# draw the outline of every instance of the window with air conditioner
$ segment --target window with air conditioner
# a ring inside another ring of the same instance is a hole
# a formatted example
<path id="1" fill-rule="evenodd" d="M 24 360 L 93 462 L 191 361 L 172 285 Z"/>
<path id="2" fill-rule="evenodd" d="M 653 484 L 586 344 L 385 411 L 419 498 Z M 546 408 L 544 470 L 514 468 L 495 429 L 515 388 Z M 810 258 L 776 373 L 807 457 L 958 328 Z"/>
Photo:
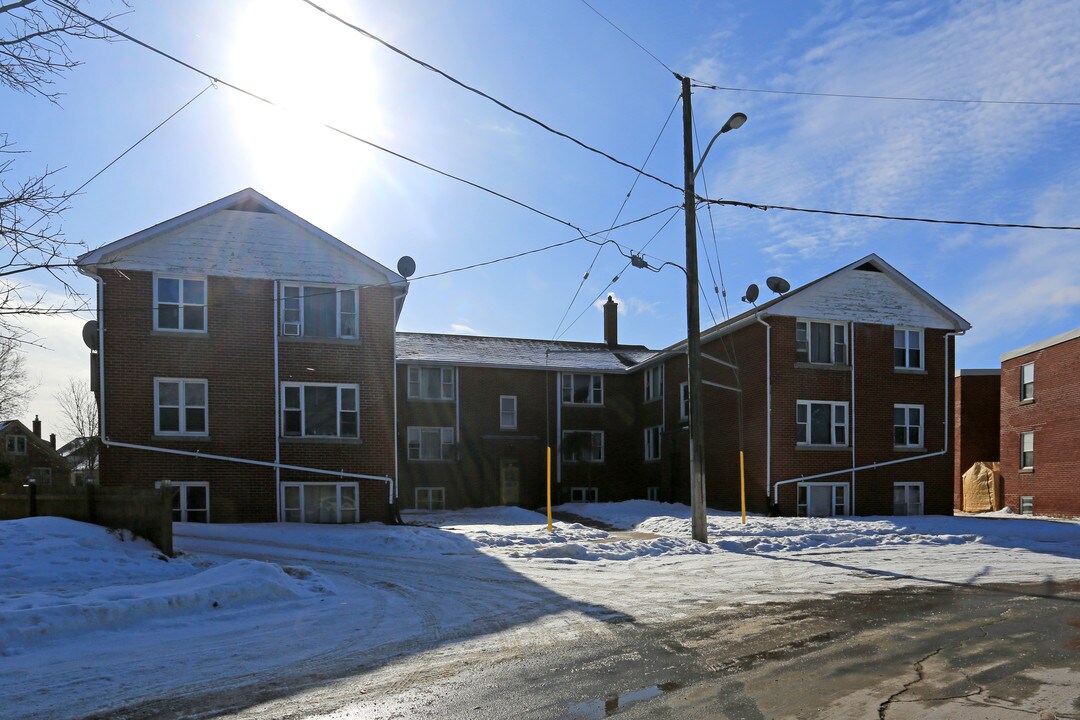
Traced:
<path id="1" fill-rule="evenodd" d="M 359 290 L 357 286 L 347 286 L 285 283 L 281 288 L 281 335 L 294 337 L 356 339 L 358 335 L 358 312 Z"/>

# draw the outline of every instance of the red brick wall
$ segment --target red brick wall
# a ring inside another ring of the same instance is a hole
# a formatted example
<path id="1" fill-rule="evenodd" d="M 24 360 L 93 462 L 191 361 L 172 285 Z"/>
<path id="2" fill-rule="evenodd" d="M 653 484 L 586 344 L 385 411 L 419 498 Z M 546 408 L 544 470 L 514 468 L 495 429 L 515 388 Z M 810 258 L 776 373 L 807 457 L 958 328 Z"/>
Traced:
<path id="1" fill-rule="evenodd" d="M 962 475 L 977 461 L 995 462 L 999 460 L 1001 392 L 1001 377 L 999 373 L 991 374 L 964 375 L 962 370 L 960 375 L 954 378 L 953 386 L 954 476 L 954 508 L 959 509 L 963 508 L 963 490 Z"/>
<path id="2" fill-rule="evenodd" d="M 208 276 L 207 334 L 173 333 L 152 330 L 152 273 L 104 271 L 105 432 L 108 440 L 270 462 L 274 460 L 275 417 L 273 281 Z M 378 476 L 393 476 L 392 392 L 393 342 L 392 292 L 388 287 L 363 288 L 360 301 L 360 341 L 317 341 L 280 337 L 279 367 L 281 381 L 356 383 L 360 385 L 360 441 L 281 439 L 281 463 Z M 155 481 L 207 481 L 210 485 L 211 519 L 224 522 L 276 521 L 276 490 L 274 469 L 107 446 L 101 456 L 102 484 L 152 487 Z M 179 438 L 154 435 L 154 380 L 157 376 L 208 380 L 208 438 Z M 361 481 L 363 519 L 386 519 L 388 491 L 381 481 Z M 282 470 L 281 480 L 330 481 L 331 477 Z"/>
<path id="3" fill-rule="evenodd" d="M 1001 417 L 1000 456 L 1006 506 L 1019 513 L 1020 496 L 1033 496 L 1035 514 L 1080 516 L 1080 493 L 1077 482 L 1080 471 L 1080 339 L 1073 339 L 1002 363 L 1000 404 Z M 1034 402 L 1020 403 L 1020 367 L 1029 362 L 1035 362 L 1035 381 Z M 1020 432 L 1034 431 L 1034 471 L 1020 472 Z"/>

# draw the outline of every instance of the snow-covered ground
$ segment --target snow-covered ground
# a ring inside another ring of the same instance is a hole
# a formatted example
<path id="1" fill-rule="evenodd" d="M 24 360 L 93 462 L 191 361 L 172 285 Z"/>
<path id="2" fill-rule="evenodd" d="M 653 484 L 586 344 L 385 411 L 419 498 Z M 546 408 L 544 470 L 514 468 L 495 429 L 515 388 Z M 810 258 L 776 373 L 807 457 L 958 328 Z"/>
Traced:
<path id="1" fill-rule="evenodd" d="M 75 718 L 127 705 L 245 686 L 292 682 L 300 675 L 332 674 L 335 666 L 375 667 L 401 655 L 434 650 L 451 654 L 459 643 L 480 637 L 497 645 L 537 642 L 552 630 L 587 641 L 613 616 L 648 623 L 712 608 L 877 590 L 902 584 L 956 584 L 1080 581 L 1080 523 L 979 517 L 773 518 L 709 512 L 709 545 L 690 541 L 689 507 L 632 500 L 615 504 L 566 505 L 559 508 L 624 530 L 616 533 L 558 521 L 549 535 L 544 515 L 512 507 L 406 515 L 410 526 L 357 525 L 176 525 L 177 558 L 167 559 L 143 541 L 86 524 L 49 517 L 0 522 L 0 707 L 5 717 Z"/>

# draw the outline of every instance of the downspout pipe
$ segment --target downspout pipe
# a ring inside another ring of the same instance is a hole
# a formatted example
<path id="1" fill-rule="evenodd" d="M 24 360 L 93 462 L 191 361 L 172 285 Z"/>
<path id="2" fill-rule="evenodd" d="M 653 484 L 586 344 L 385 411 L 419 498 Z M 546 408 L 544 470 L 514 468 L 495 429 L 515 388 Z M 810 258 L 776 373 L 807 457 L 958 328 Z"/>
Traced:
<path id="1" fill-rule="evenodd" d="M 273 355 L 274 390 L 275 404 L 275 424 L 274 471 L 275 479 L 277 520 L 283 522 L 282 496 L 280 470 L 281 404 L 282 394 L 280 381 L 279 358 L 279 337 L 280 327 L 279 323 L 280 297 L 280 281 L 275 280 L 273 290 L 274 300 Z"/>
<path id="2" fill-rule="evenodd" d="M 754 316 L 755 320 L 766 328 L 766 462 L 767 500 L 771 493 L 772 486 L 771 479 L 771 461 L 772 457 L 771 446 L 772 407 L 771 388 L 771 325 L 761 319 L 761 312 Z"/>
<path id="3" fill-rule="evenodd" d="M 855 418 L 856 402 L 856 386 L 855 377 L 856 367 L 854 342 L 855 344 L 855 322 L 851 321 L 849 325 L 849 350 L 851 357 L 850 383 L 849 438 L 851 445 L 851 464 L 853 468 L 857 465 L 856 452 L 856 422 Z M 851 471 L 851 499 L 850 514 L 855 515 L 856 489 L 856 473 Z"/>

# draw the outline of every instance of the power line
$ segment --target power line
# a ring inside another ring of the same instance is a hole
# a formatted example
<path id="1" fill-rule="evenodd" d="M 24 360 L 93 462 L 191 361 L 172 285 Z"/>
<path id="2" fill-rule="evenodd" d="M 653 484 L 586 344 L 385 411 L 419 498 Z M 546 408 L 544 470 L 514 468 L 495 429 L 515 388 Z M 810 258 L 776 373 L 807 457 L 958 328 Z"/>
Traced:
<path id="1" fill-rule="evenodd" d="M 666 70 L 673 75 L 678 75 L 670 67 L 638 41 L 628 34 L 612 21 L 600 12 L 586 0 L 581 0 L 582 3 L 591 10 L 613 28 L 629 40 L 659 64 Z"/>
<path id="2" fill-rule="evenodd" d="M 895 96 L 821 92 L 799 91 L 787 91 L 771 89 L 731 87 L 695 82 L 692 87 L 722 91 L 799 96 L 896 101 L 941 103 L 964 104 L 981 104 L 1035 106 L 1058 106 L 1071 107 L 1080 106 L 1080 101 L 1044 101 L 941 98 L 910 96 Z"/>
<path id="3" fill-rule="evenodd" d="M 615 163 L 681 192 L 680 187 L 621 160 L 568 134 L 558 130 L 531 115 L 519 110 L 483 91 L 462 81 L 446 72 L 414 56 L 366 30 L 350 22 L 310 0 L 300 0 L 309 6 L 341 24 L 370 39 L 425 69 L 441 76 L 458 86 L 490 101 L 502 108 L 538 126 L 551 133 L 568 140 L 588 151 L 599 155 Z"/>
<path id="4" fill-rule="evenodd" d="M 805 213 L 887 220 L 982 227 L 1045 230 L 1080 231 L 1080 226 L 1052 226 L 1014 223 L 998 223 L 979 221 L 955 220 L 862 213 L 819 209 L 812 209 L 778 205 L 769 205 L 730 200 L 719 199 L 699 198 L 702 202 L 718 205 L 723 205 L 741 207 L 766 211 L 771 209 Z"/>

